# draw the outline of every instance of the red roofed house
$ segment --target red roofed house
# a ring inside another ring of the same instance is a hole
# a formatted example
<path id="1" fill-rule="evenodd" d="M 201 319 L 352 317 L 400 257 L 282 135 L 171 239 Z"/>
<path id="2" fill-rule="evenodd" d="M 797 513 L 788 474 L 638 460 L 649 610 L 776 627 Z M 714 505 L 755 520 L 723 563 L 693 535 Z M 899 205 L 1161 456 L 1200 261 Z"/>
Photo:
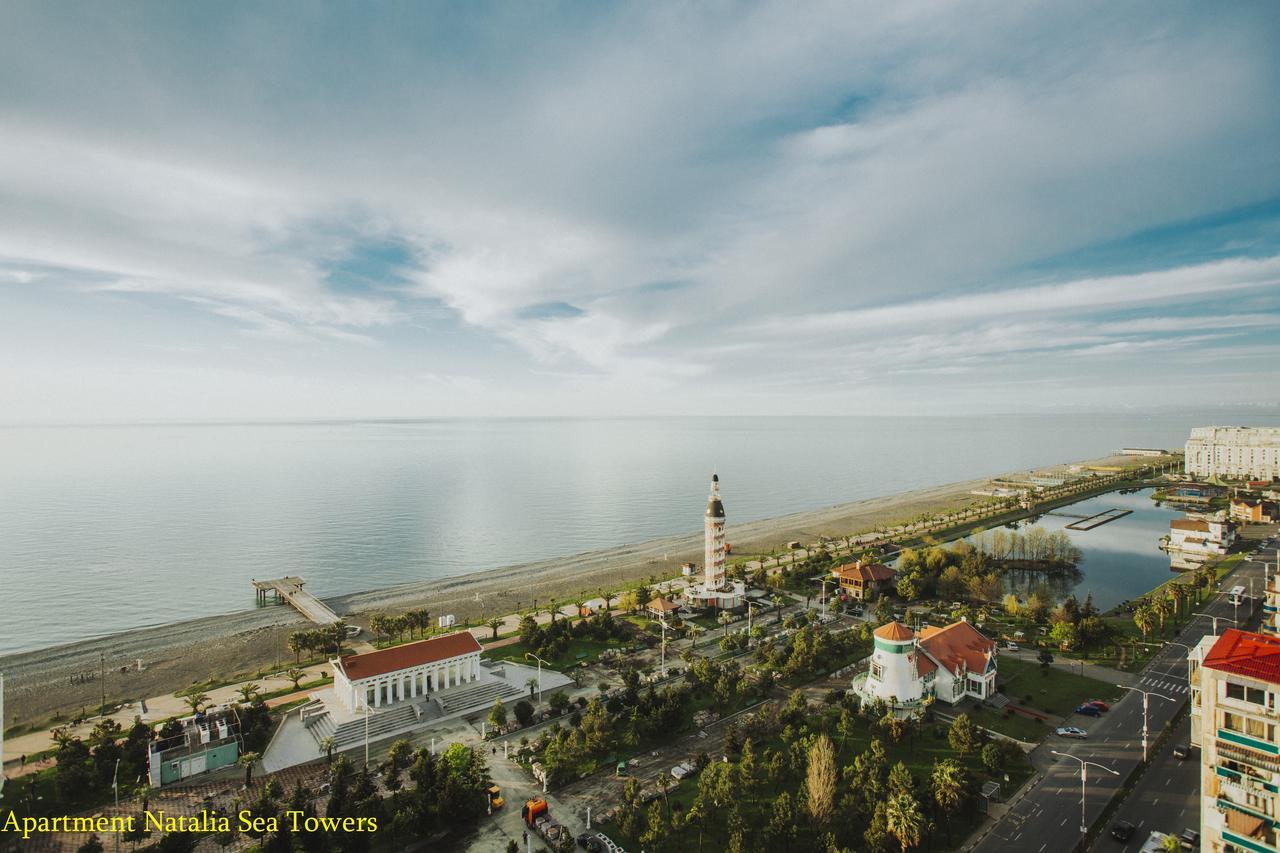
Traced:
<path id="1" fill-rule="evenodd" d="M 350 712 L 362 711 L 365 705 L 376 708 L 426 695 L 433 691 L 479 680 L 481 645 L 469 631 L 456 633 L 333 660 L 335 694 L 342 705 Z"/>
<path id="2" fill-rule="evenodd" d="M 910 708 L 929 696 L 953 704 L 969 697 L 984 701 L 995 693 L 996 665 L 996 645 L 967 622 L 961 621 L 942 628 L 927 628 L 918 634 L 895 620 L 873 631 L 874 648 L 867 673 L 856 676 L 853 683 L 853 691 L 864 699 L 890 702 L 897 708 Z"/>
<path id="3" fill-rule="evenodd" d="M 1279 841 L 1275 819 L 1280 798 L 1275 789 L 1280 776 L 1280 709 L 1280 638 L 1230 628 L 1219 637 L 1205 636 L 1189 656 L 1191 696 L 1191 742 L 1200 748 L 1201 829 L 1203 850 L 1275 850 Z"/>
<path id="4" fill-rule="evenodd" d="M 844 593 L 857 600 L 866 601 L 874 600 L 883 588 L 894 581 L 896 574 L 893 569 L 881 564 L 873 563 L 864 563 L 860 560 L 852 564 L 840 566 L 833 569 L 832 573 Z"/>

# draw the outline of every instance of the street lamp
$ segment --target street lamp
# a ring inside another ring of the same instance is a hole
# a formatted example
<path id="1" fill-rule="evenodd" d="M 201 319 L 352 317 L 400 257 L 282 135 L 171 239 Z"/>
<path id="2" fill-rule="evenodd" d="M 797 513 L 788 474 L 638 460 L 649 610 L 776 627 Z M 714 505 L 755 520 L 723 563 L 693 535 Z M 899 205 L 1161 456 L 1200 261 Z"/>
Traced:
<path id="1" fill-rule="evenodd" d="M 538 700 L 540 705 L 542 702 L 542 692 L 541 667 L 545 662 L 549 667 L 550 665 L 537 655 L 531 652 L 527 652 L 525 655 L 525 659 L 534 658 L 538 663 L 537 677 L 538 685 Z"/>
<path id="2" fill-rule="evenodd" d="M 1086 798 L 1087 766 L 1094 766 L 1118 776 L 1118 772 L 1098 763 L 1086 761 L 1073 755 L 1055 750 L 1050 750 L 1053 754 L 1072 759 L 1080 763 L 1081 767 L 1081 778 L 1082 792 L 1080 830 L 1083 836 L 1089 831 L 1086 822 Z"/>
<path id="3" fill-rule="evenodd" d="M 1122 685 L 1116 685 L 1123 689 L 1143 694 L 1143 725 L 1142 736 L 1143 758 L 1144 763 L 1148 760 L 1148 722 L 1147 717 L 1148 713 L 1149 697 L 1153 695 L 1171 702 L 1178 701 L 1172 697 L 1152 691 L 1144 691 L 1139 688 Z"/>
<path id="4" fill-rule="evenodd" d="M 666 677 L 665 664 L 665 652 L 666 644 L 665 633 L 668 627 L 665 620 L 661 619 L 651 620 L 656 622 L 661 626 L 662 630 L 660 657 L 660 669 L 662 677 Z"/>
<path id="5" fill-rule="evenodd" d="M 1219 620 L 1231 622 L 1234 625 L 1238 625 L 1237 620 L 1202 612 L 1192 614 L 1195 616 L 1202 616 L 1213 620 L 1213 633 L 1216 637 L 1218 628 L 1217 628 Z"/>

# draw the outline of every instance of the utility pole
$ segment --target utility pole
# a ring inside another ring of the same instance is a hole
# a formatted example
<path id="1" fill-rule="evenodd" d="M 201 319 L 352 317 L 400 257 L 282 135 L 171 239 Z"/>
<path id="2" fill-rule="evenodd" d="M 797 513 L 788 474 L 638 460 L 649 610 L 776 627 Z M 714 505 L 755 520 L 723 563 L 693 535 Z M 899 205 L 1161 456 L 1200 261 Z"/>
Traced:
<path id="1" fill-rule="evenodd" d="M 1145 691 L 1138 688 L 1121 685 L 1116 686 L 1133 692 L 1141 693 L 1143 697 L 1143 721 L 1142 736 L 1143 758 L 1144 763 L 1148 761 L 1148 717 L 1149 697 L 1153 695 L 1171 702 L 1176 702 L 1177 700 L 1162 694 L 1151 691 Z"/>
<path id="2" fill-rule="evenodd" d="M 100 715 L 105 717 L 106 711 L 105 686 L 105 657 L 104 652 L 100 650 L 100 669 L 101 691 L 101 696 Z"/>
<path id="3" fill-rule="evenodd" d="M 1087 835 L 1088 829 L 1086 818 L 1086 802 L 1087 766 L 1094 766 L 1118 776 L 1118 772 L 1098 763 L 1086 761 L 1073 755 L 1055 750 L 1050 750 L 1053 754 L 1072 759 L 1081 764 L 1081 790 L 1082 790 L 1080 831 L 1082 835 Z"/>

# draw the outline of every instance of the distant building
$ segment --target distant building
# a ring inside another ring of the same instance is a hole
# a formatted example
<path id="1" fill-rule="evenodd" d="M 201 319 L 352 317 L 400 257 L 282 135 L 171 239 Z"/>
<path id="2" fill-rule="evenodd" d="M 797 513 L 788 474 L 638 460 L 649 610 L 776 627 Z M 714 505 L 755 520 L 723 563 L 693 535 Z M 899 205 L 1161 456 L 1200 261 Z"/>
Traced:
<path id="1" fill-rule="evenodd" d="M 677 604 L 661 596 L 651 599 L 646 608 L 648 613 L 658 619 L 667 619 L 675 616 L 680 607 Z"/>
<path id="2" fill-rule="evenodd" d="M 875 599 L 885 587 L 893 583 L 896 576 L 894 570 L 885 565 L 874 563 L 864 563 L 860 560 L 852 564 L 837 567 L 831 571 L 842 592 L 850 597 L 860 601 L 870 601 Z"/>
<path id="3" fill-rule="evenodd" d="M 1170 522 L 1170 531 L 1167 549 L 1187 554 L 1208 556 L 1226 554 L 1235 540 L 1235 525 L 1226 520 L 1188 519 L 1177 519 Z"/>
<path id="4" fill-rule="evenodd" d="M 745 601 L 745 583 L 727 579 L 725 568 L 727 549 L 724 532 L 725 524 L 725 509 L 719 493 L 718 475 L 713 474 L 710 494 L 704 517 L 704 574 L 702 583 L 688 587 L 687 596 L 693 606 L 708 609 L 722 610 L 742 607 Z"/>
<path id="5" fill-rule="evenodd" d="M 1280 639 L 1230 628 L 1219 637 L 1205 636 L 1189 656 L 1189 679 L 1191 690 L 1191 743 L 1200 748 L 1200 816 L 1201 850 L 1223 853 L 1250 851 L 1269 853 L 1277 849 L 1277 817 L 1280 813 L 1280 794 L 1276 793 L 1280 776 L 1280 737 L 1276 736 L 1280 716 Z"/>
<path id="6" fill-rule="evenodd" d="M 895 620 L 873 631 L 874 647 L 867 672 L 858 675 L 853 682 L 853 690 L 861 699 L 891 702 L 898 707 L 913 707 L 929 696 L 953 705 L 966 698 L 985 700 L 994 694 L 997 670 L 996 644 L 964 620 L 941 628 L 927 628 L 918 634 Z"/>
<path id="7" fill-rule="evenodd" d="M 376 708 L 426 695 L 431 692 L 478 680 L 480 676 L 480 655 L 482 648 L 474 635 L 467 631 L 331 660 L 335 674 L 333 690 L 339 703 L 349 712 L 361 711 L 366 707 Z"/>
<path id="8" fill-rule="evenodd" d="M 1193 428 L 1185 447 L 1185 470 L 1187 474 L 1206 478 L 1275 480 L 1280 476 L 1280 427 L 1201 427 Z"/>
<path id="9" fill-rule="evenodd" d="M 1232 498 L 1230 506 L 1230 518 L 1248 523 L 1274 523 L 1280 516 L 1277 504 L 1260 499 Z"/>
<path id="10" fill-rule="evenodd" d="M 152 741 L 149 747 L 149 780 L 152 787 L 158 787 L 236 764 L 241 753 L 242 744 L 237 720 L 230 710 L 200 713 L 179 721 L 183 729 L 181 734 L 161 740 Z"/>
<path id="11" fill-rule="evenodd" d="M 1127 456 L 1148 456 L 1152 457 L 1165 455 L 1166 451 L 1160 449 L 1148 448 L 1123 448 L 1120 453 Z"/>

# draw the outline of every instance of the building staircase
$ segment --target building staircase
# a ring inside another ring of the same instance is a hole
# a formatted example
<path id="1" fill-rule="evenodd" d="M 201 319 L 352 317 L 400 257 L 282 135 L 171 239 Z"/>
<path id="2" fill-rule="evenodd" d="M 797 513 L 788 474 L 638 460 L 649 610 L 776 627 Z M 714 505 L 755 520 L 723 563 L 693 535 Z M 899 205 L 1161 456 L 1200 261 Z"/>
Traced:
<path id="1" fill-rule="evenodd" d="M 316 701 L 303 707 L 302 721 L 320 746 L 326 737 L 333 737 L 335 752 L 364 741 L 366 734 L 366 721 L 363 715 L 338 724 L 324 707 L 323 703 Z M 367 734 L 370 741 L 375 741 L 384 736 L 413 727 L 421 719 L 421 712 L 414 704 L 407 703 L 369 714 Z"/>
<path id="2" fill-rule="evenodd" d="M 492 705 L 499 697 L 505 701 L 525 695 L 525 689 L 501 680 L 470 684 L 449 691 L 444 695 L 435 694 L 434 699 L 444 715 L 470 710 L 480 710 Z"/>

